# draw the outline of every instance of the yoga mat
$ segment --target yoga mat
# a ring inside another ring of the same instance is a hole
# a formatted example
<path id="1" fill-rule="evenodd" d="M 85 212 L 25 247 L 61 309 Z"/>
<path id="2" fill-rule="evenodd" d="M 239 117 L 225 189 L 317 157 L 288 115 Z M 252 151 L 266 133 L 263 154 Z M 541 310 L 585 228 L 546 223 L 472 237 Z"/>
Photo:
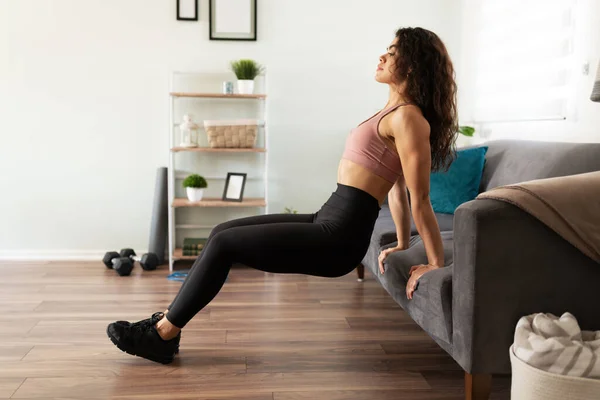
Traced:
<path id="1" fill-rule="evenodd" d="M 167 243 L 168 229 L 168 180 L 167 173 L 168 171 L 166 167 L 158 167 L 156 177 L 154 199 L 150 232 L 148 251 L 154 253 L 158 256 L 160 265 L 165 264 L 165 251 Z"/>
<path id="2" fill-rule="evenodd" d="M 181 271 L 175 272 L 167 276 L 167 279 L 170 280 L 182 282 L 184 282 L 188 275 L 189 271 L 190 270 L 185 270 Z"/>

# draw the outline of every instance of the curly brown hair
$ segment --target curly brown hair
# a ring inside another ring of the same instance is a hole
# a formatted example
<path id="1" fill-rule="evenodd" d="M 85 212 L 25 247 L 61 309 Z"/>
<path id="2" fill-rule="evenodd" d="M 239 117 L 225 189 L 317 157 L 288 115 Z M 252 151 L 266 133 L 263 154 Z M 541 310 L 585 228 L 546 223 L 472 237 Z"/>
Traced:
<path id="1" fill-rule="evenodd" d="M 396 33 L 397 42 L 395 47 L 397 51 L 395 78 L 401 83 L 406 82 L 406 93 L 410 100 L 420 108 L 430 125 L 431 171 L 447 170 L 455 157 L 455 145 L 458 133 L 458 122 L 456 98 L 457 92 L 454 67 L 444 44 L 436 34 L 425 28 L 399 28 Z"/>

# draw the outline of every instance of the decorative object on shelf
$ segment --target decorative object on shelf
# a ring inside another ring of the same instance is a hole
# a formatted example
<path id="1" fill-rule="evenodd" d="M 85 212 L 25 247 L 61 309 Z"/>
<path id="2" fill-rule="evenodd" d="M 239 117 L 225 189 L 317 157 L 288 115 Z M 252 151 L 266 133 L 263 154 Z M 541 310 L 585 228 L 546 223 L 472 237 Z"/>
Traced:
<path id="1" fill-rule="evenodd" d="M 284 209 L 284 213 L 289 214 L 296 214 L 299 212 L 292 207 L 285 207 Z"/>
<path id="2" fill-rule="evenodd" d="M 185 178 L 182 184 L 186 189 L 187 196 L 190 202 L 198 202 L 202 200 L 204 188 L 207 188 L 207 183 L 204 177 L 197 174 L 191 174 Z"/>
<path id="3" fill-rule="evenodd" d="M 183 244 L 182 255 L 185 256 L 198 256 L 201 252 L 205 245 L 208 239 L 206 238 L 184 238 Z"/>
<path id="4" fill-rule="evenodd" d="M 253 41 L 257 41 L 257 0 L 209 0 L 209 36 L 210 40 L 230 40 Z"/>
<path id="5" fill-rule="evenodd" d="M 228 173 L 222 199 L 224 201 L 232 201 L 243 202 L 243 196 L 247 175 L 246 173 L 232 173 Z"/>
<path id="6" fill-rule="evenodd" d="M 600 102 L 600 61 L 598 67 L 598 68 L 592 92 L 590 99 L 595 102 Z"/>
<path id="7" fill-rule="evenodd" d="M 264 67 L 253 60 L 247 59 L 242 59 L 230 62 L 231 68 L 237 78 L 237 86 L 239 94 L 254 94 L 254 79 L 262 73 L 264 72 Z"/>
<path id="8" fill-rule="evenodd" d="M 193 122 L 190 115 L 187 114 L 183 116 L 184 122 L 179 125 L 180 131 L 182 135 L 182 141 L 180 145 L 182 147 L 198 147 L 198 125 Z"/>
<path id="9" fill-rule="evenodd" d="M 223 82 L 223 94 L 234 94 L 234 91 L 233 82 L 227 81 L 225 82 Z"/>
<path id="10" fill-rule="evenodd" d="M 198 0 L 177 0 L 176 12 L 177 16 L 177 20 L 182 21 L 198 21 Z"/>
<path id="11" fill-rule="evenodd" d="M 475 128 L 474 128 L 470 126 L 460 126 L 458 132 L 463 135 L 469 137 L 473 137 L 473 136 L 475 132 Z"/>
<path id="12" fill-rule="evenodd" d="M 250 148 L 255 147 L 258 129 L 258 120 L 205 120 L 204 125 L 207 135 L 209 146 L 213 148 Z"/>

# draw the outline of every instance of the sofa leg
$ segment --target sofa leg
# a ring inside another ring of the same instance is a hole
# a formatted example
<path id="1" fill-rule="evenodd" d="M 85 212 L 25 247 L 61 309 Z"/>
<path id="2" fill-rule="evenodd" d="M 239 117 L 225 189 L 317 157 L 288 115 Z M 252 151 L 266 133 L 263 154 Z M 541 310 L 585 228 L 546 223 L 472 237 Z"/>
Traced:
<path id="1" fill-rule="evenodd" d="M 491 392 L 492 376 L 491 374 L 470 374 L 465 372 L 465 400 L 488 400 Z"/>
<path id="2" fill-rule="evenodd" d="M 356 269 L 357 270 L 358 280 L 360 282 L 362 282 L 364 279 L 364 266 L 365 265 L 359 264 Z"/>

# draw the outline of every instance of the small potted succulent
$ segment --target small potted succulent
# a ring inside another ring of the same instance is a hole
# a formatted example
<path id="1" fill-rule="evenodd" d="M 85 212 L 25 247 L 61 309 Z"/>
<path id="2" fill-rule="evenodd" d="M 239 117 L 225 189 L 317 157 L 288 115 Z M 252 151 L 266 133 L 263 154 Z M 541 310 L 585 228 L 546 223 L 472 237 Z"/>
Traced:
<path id="1" fill-rule="evenodd" d="M 186 189 L 187 196 L 190 202 L 197 202 L 202 200 L 204 188 L 207 188 L 207 183 L 204 177 L 197 174 L 191 174 L 185 178 L 182 184 Z"/>
<path id="2" fill-rule="evenodd" d="M 241 59 L 236 61 L 231 61 L 231 68 L 237 78 L 237 86 L 239 94 L 253 94 L 254 90 L 254 79 L 264 71 L 264 67 L 253 60 L 247 59 Z"/>

